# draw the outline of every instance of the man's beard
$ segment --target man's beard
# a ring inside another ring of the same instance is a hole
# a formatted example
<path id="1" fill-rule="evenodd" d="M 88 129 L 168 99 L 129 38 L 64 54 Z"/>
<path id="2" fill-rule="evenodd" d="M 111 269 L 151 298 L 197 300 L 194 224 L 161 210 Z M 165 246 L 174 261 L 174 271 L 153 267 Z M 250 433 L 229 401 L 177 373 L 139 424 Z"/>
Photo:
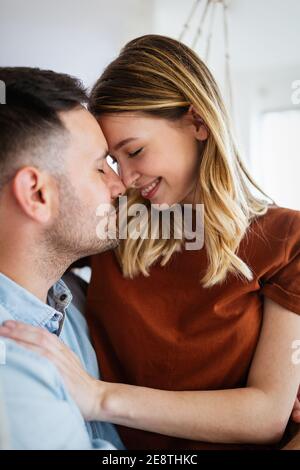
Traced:
<path id="1" fill-rule="evenodd" d="M 119 241 L 116 238 L 112 239 L 107 238 L 102 239 L 97 236 L 96 229 L 99 222 L 99 218 L 96 214 L 96 210 L 93 212 L 90 207 L 82 202 L 76 194 L 76 190 L 65 177 L 59 177 L 59 213 L 52 225 L 47 231 L 47 244 L 50 245 L 53 251 L 53 255 L 62 257 L 61 261 L 71 263 L 80 258 L 103 252 L 116 247 Z"/>

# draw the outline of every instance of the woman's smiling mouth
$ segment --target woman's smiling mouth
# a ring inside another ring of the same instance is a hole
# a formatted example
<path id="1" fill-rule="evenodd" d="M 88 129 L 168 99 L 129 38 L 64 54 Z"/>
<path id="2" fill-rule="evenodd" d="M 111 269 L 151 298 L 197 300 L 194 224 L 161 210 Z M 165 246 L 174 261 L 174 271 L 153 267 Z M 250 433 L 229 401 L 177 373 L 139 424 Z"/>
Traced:
<path id="1" fill-rule="evenodd" d="M 151 183 L 145 187 L 144 186 L 141 190 L 141 193 L 142 197 L 147 198 L 149 199 L 153 197 L 153 196 L 156 192 L 158 188 L 162 178 L 160 177 L 158 177 Z"/>

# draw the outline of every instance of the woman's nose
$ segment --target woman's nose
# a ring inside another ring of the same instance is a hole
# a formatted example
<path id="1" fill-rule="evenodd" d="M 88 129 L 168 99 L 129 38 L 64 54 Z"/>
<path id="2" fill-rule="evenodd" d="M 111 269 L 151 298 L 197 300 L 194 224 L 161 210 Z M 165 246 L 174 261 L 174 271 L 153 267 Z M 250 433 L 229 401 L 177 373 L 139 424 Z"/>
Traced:
<path id="1" fill-rule="evenodd" d="M 133 183 L 140 177 L 140 174 L 129 167 L 130 166 L 124 167 L 120 167 L 120 176 L 126 188 L 130 188 L 133 187 Z"/>

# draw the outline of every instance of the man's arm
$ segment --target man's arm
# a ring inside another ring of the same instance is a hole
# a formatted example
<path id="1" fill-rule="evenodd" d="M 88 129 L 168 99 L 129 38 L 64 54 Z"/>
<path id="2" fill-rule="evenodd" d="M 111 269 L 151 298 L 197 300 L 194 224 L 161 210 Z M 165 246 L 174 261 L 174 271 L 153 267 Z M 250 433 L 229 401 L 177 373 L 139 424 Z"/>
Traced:
<path id="1" fill-rule="evenodd" d="M 5 415 L 3 399 L 1 381 L 0 382 L 0 450 L 9 450 L 10 448 L 9 432 L 8 429 L 6 415 Z M 0 377 L 1 379 L 1 374 Z"/>
<path id="2" fill-rule="evenodd" d="M 47 359 L 27 350 L 13 342 L 1 338 L 6 346 L 6 363 L 0 366 L 0 371 L 4 405 L 10 433 L 11 448 L 16 449 L 51 449 L 55 450 L 86 449 L 92 449 L 92 445 L 83 419 L 77 407 L 66 391 L 57 370 Z M 101 448 L 110 449 L 113 448 L 103 440 Z"/>

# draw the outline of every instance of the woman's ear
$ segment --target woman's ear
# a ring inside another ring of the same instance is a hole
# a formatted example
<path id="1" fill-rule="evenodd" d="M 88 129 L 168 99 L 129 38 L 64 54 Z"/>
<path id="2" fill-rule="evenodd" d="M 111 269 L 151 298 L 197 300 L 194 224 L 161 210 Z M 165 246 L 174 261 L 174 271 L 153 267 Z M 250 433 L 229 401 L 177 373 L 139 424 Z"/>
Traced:
<path id="1" fill-rule="evenodd" d="M 209 135 L 209 131 L 204 121 L 203 120 L 194 108 L 192 104 L 189 108 L 188 113 L 194 127 L 195 131 L 195 136 L 197 140 L 201 141 L 205 141 L 207 140 Z"/>

